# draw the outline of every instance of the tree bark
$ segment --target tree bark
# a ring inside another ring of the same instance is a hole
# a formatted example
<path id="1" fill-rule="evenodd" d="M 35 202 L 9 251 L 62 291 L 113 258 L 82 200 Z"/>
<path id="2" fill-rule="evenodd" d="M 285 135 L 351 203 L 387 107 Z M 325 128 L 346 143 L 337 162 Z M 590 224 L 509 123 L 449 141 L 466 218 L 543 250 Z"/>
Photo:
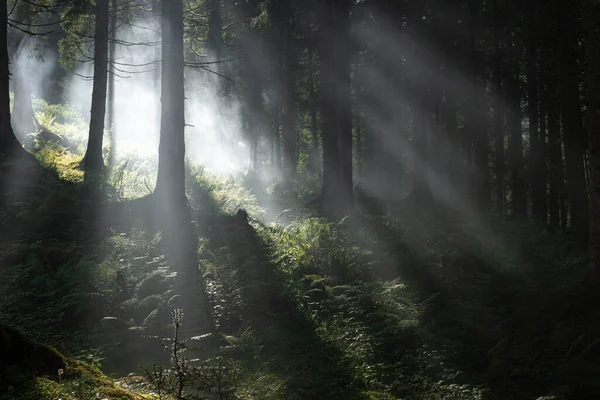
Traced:
<path id="1" fill-rule="evenodd" d="M 29 155 L 23 148 L 15 136 L 11 123 L 10 108 L 9 83 L 9 59 L 8 54 L 7 31 L 8 22 L 7 19 L 8 13 L 6 1 L 1 1 L 0 4 L 0 154 L 22 156 Z"/>
<path id="2" fill-rule="evenodd" d="M 569 2 L 561 2 L 562 7 L 561 31 L 560 42 L 558 46 L 560 52 L 558 57 L 559 67 L 559 95 L 563 127 L 564 145 L 570 221 L 570 227 L 573 234 L 583 243 L 587 242 L 589 227 L 588 211 L 589 207 L 589 199 L 586 186 L 584 165 L 585 143 L 582 121 L 582 114 L 581 101 L 579 93 L 579 74 L 577 62 L 577 19 L 575 7 Z"/>
<path id="3" fill-rule="evenodd" d="M 221 56 L 222 44 L 222 28 L 221 5 L 221 0 L 210 0 L 210 11 L 208 23 L 207 45 L 212 54 L 215 61 L 219 60 Z"/>
<path id="4" fill-rule="evenodd" d="M 316 173 L 319 178 L 321 169 L 318 164 L 319 156 L 319 139 L 317 113 L 317 96 L 315 88 L 315 74 L 314 51 L 312 43 L 308 49 L 309 77 L 309 88 L 310 110 L 311 128 L 312 146 L 310 156 L 310 163 L 311 167 Z"/>
<path id="5" fill-rule="evenodd" d="M 323 211 L 327 214 L 335 216 L 344 216 L 353 211 L 352 142 L 351 100 L 350 77 L 350 54 L 348 45 L 349 33 L 349 22 L 350 0 L 328 0 L 323 2 L 323 8 L 319 51 L 322 101 L 323 139 L 323 178 L 322 197 Z"/>
<path id="6" fill-rule="evenodd" d="M 547 73 L 546 75 L 545 65 L 540 72 L 539 93 L 539 143 L 540 159 L 538 167 L 538 172 L 541 183 L 539 189 L 539 221 L 545 224 L 549 223 L 548 222 L 548 180 L 547 161 L 546 157 L 547 147 L 546 143 L 547 141 L 547 97 L 545 93 L 547 85 Z M 540 65 L 542 65 L 542 57 L 540 57 Z"/>
<path id="7" fill-rule="evenodd" d="M 468 126 L 468 132 L 471 136 L 473 143 L 475 170 L 473 174 L 473 183 L 471 187 L 476 206 L 480 211 L 489 212 L 491 207 L 490 173 L 489 160 L 489 144 L 487 128 L 487 124 L 481 108 L 484 99 L 483 90 L 480 84 L 481 80 L 477 59 L 477 51 L 475 39 L 475 21 L 480 17 L 478 11 L 475 7 L 475 0 L 469 0 L 469 19 L 471 67 L 471 77 L 473 80 L 473 98 L 469 100 L 469 121 L 465 121 Z"/>
<path id="8" fill-rule="evenodd" d="M 529 130 L 530 146 L 529 157 L 532 211 L 533 217 L 538 222 L 546 222 L 546 217 L 544 207 L 546 183 L 543 176 L 543 165 L 544 161 L 542 143 L 540 138 L 539 123 L 538 58 L 537 39 L 535 19 L 537 9 L 533 0 L 531 1 L 529 9 L 529 34 L 527 46 L 527 87 Z"/>
<path id="9" fill-rule="evenodd" d="M 527 217 L 527 203 L 525 185 L 523 154 L 523 144 L 521 123 L 522 119 L 521 101 L 521 97 L 519 77 L 519 67 L 515 61 L 515 69 L 510 81 L 510 99 L 511 103 L 510 122 L 510 135 L 509 148 L 511 175 L 512 215 L 520 217 Z"/>
<path id="10" fill-rule="evenodd" d="M 587 70 L 586 68 L 588 133 L 590 154 L 589 166 L 590 177 L 589 227 L 590 231 L 589 241 L 590 263 L 596 280 L 600 279 L 600 2 L 593 0 L 586 0 L 584 11 L 587 34 L 586 51 Z"/>
<path id="11" fill-rule="evenodd" d="M 115 70 L 113 65 L 109 63 L 108 68 L 108 77 L 107 120 L 107 124 L 110 130 L 110 141 L 111 145 L 110 152 L 109 165 L 114 166 L 116 162 L 116 154 L 117 148 L 115 126 Z M 109 44 L 109 59 L 114 63 L 116 60 L 116 41 L 117 37 L 116 33 L 117 27 L 117 4 L 116 0 L 111 0 L 112 15 L 110 15 Z"/>
<path id="12" fill-rule="evenodd" d="M 94 74 L 89 133 L 87 149 L 83 161 L 86 179 L 100 172 L 104 166 L 103 155 L 103 140 L 106 111 L 107 89 L 108 62 L 109 22 L 109 0 L 97 0 L 95 12 L 95 39 L 94 62 Z"/>
<path id="13" fill-rule="evenodd" d="M 11 122 L 16 135 L 22 138 L 26 135 L 35 131 L 34 120 L 35 116 L 32 103 L 32 90 L 30 82 L 30 74 L 35 73 L 32 69 L 32 65 L 31 54 L 23 54 L 31 52 L 34 46 L 31 45 L 35 38 L 24 32 L 14 28 L 11 33 L 17 38 L 14 42 L 15 50 L 12 57 L 19 62 L 19 70 L 13 74 L 13 88 L 14 96 L 13 107 L 11 115 Z M 17 2 L 16 14 L 17 18 L 23 23 L 28 24 L 33 22 L 31 14 L 31 4 L 24 1 Z"/>
<path id="14" fill-rule="evenodd" d="M 500 52 L 500 32 L 499 19 L 498 0 L 493 0 L 493 33 L 494 47 L 493 70 L 493 107 L 494 111 L 493 118 L 493 131 L 495 150 L 495 176 L 496 174 L 495 189 L 495 211 L 502 216 L 505 212 L 505 203 L 506 199 L 505 186 L 505 145 L 503 119 L 504 114 L 501 108 L 502 100 L 502 56 Z"/>
<path id="15" fill-rule="evenodd" d="M 282 98 L 283 102 L 282 115 L 283 141 L 284 169 L 284 174 L 288 182 L 293 182 L 296 176 L 297 170 L 297 149 L 298 135 L 296 125 L 297 114 L 296 103 L 296 92 L 294 74 L 296 67 L 296 57 L 294 53 L 293 28 L 293 14 L 290 2 L 284 0 L 280 6 L 281 28 L 282 46 L 281 50 L 282 58 Z"/>
<path id="16" fill-rule="evenodd" d="M 557 90 L 554 77 L 549 77 L 548 86 L 546 91 L 547 101 L 548 123 L 548 153 L 550 177 L 549 182 L 549 195 L 548 199 L 549 217 L 549 223 L 551 227 L 556 228 L 560 227 L 560 203 L 561 187 L 563 183 L 561 179 L 562 175 L 562 162 L 560 130 L 560 123 L 556 98 L 557 94 Z"/>
<path id="17" fill-rule="evenodd" d="M 157 214 L 164 233 L 170 263 L 178 273 L 178 287 L 182 296 L 182 306 L 187 314 L 190 328 L 203 332 L 209 332 L 214 329 L 208 308 L 208 300 L 203 280 L 198 268 L 197 257 L 197 237 L 194 231 L 185 193 L 185 132 L 184 43 L 183 0 L 162 0 L 162 15 L 162 56 L 161 81 L 161 130 L 159 148 L 159 166 L 154 200 Z"/>

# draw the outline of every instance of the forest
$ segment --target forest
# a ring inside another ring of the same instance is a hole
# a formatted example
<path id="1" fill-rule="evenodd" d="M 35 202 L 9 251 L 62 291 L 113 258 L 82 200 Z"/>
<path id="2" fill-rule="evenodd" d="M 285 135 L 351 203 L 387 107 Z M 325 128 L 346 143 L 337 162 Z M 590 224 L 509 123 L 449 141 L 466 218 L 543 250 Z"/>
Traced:
<path id="1" fill-rule="evenodd" d="M 600 206 L 600 1 L 594 0 L 169 0 L 0 0 L 0 400 L 217 400 L 234 399 L 257 400 L 600 400 Z"/>

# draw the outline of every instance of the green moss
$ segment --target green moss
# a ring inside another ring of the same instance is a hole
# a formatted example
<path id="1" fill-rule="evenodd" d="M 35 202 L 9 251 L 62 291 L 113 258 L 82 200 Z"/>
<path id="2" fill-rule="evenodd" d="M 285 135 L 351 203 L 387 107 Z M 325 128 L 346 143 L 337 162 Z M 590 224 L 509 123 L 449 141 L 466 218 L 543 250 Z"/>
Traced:
<path id="1" fill-rule="evenodd" d="M 129 400 L 153 397 L 145 397 L 117 386 L 112 379 L 103 374 L 98 368 L 77 360 L 66 358 L 53 348 L 34 342 L 13 328 L 0 324 L 0 399 L 15 399 L 28 400 L 51 399 L 78 400 L 98 397 L 110 400 Z M 64 375 L 58 376 L 59 369 L 63 369 Z"/>

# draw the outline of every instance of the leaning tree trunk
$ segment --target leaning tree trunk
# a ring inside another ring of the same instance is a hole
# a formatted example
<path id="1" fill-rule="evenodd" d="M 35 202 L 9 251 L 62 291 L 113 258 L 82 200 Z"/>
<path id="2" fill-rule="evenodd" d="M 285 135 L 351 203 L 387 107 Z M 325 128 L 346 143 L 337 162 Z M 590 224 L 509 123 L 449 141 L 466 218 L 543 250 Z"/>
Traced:
<path id="1" fill-rule="evenodd" d="M 95 39 L 94 62 L 94 74 L 92 98 L 90 124 L 87 149 L 83 161 L 86 179 L 100 172 L 104 166 L 103 155 L 103 140 L 106 110 L 108 63 L 109 39 L 109 0 L 97 0 L 95 14 Z"/>
<path id="2" fill-rule="evenodd" d="M 588 34 L 586 43 L 587 67 L 586 73 L 587 89 L 587 96 L 588 128 L 590 155 L 590 200 L 589 204 L 590 218 L 590 235 L 589 240 L 590 260 L 596 279 L 600 278 L 600 2 L 592 0 L 587 0 L 585 7 L 586 29 Z"/>

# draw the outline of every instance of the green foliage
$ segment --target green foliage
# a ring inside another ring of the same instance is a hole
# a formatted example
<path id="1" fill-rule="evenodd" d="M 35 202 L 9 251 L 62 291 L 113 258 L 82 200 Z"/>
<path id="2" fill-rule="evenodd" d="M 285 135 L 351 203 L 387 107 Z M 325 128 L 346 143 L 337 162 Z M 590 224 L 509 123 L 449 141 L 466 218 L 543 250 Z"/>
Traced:
<path id="1" fill-rule="evenodd" d="M 55 350 L 32 341 L 15 329 L 0 325 L 0 353 L 3 357 L 0 361 L 0 399 L 57 399 L 82 400 L 92 398 L 104 398 L 110 400 L 132 400 L 136 398 L 132 392 L 116 386 L 112 380 L 101 373 L 99 369 L 82 362 L 64 356 Z M 151 399 L 141 393 L 136 396 Z"/>
<path id="2" fill-rule="evenodd" d="M 194 166 L 189 167 L 187 185 L 189 192 L 190 202 L 199 215 L 213 215 L 221 213 L 232 213 L 241 207 L 245 210 L 252 216 L 256 218 L 262 217 L 264 212 L 257 202 L 251 191 L 244 188 L 241 184 L 241 182 L 233 177 L 221 176 L 212 176 L 205 172 L 202 167 Z"/>
<path id="3" fill-rule="evenodd" d="M 585 279 L 586 267 L 568 238 L 526 223 L 478 216 L 478 220 L 456 221 L 442 211 L 419 211 L 390 207 L 392 216 L 354 215 L 337 222 L 305 217 L 298 201 L 284 204 L 294 208 L 294 223 L 266 226 L 252 219 L 264 216 L 255 195 L 238 180 L 212 176 L 191 167 L 188 178 L 189 198 L 200 239 L 198 255 L 216 327 L 227 341 L 219 357 L 197 363 L 194 374 L 207 392 L 227 364 L 237 398 L 280 399 L 337 398 L 360 399 L 502 399 L 520 391 L 524 399 L 552 392 L 573 399 L 595 391 L 594 378 L 598 372 L 600 322 L 595 312 L 598 291 Z M 0 237 L 2 253 L 0 316 L 45 342 L 101 358 L 105 368 L 124 374 L 155 362 L 150 374 L 168 387 L 174 368 L 162 352 L 154 352 L 138 338 L 143 334 L 164 337 L 172 332 L 170 310 L 176 307 L 178 297 L 160 234 L 135 220 L 127 231 L 104 232 L 104 239 L 89 246 L 81 232 L 94 233 L 85 215 L 87 203 L 79 184 L 53 181 L 17 182 L 15 188 L 32 195 L 2 198 L 0 228 L 11 235 Z M 110 171 L 104 200 L 111 203 L 147 194 L 146 182 L 154 182 L 152 162 L 133 159 Z M 72 379 L 61 386 L 48 377 L 30 381 L 31 394 L 49 391 L 70 399 L 93 392 L 95 383 L 90 378 Z M 43 145 L 37 156 L 69 177 L 64 145 Z M 279 187 L 271 191 L 271 200 L 286 200 L 291 188 Z M 78 118 L 64 110 L 64 116 L 52 116 L 53 125 Z M 231 214 L 238 208 L 249 210 L 250 221 Z M 17 226 L 31 226 L 31 232 L 17 233 Z M 299 190 L 298 198 L 310 198 L 310 192 Z M 101 356 L 89 349 L 101 346 Z"/>
<path id="4" fill-rule="evenodd" d="M 104 296 L 97 285 L 101 281 L 92 259 L 81 257 L 78 261 L 76 256 L 81 250 L 76 245 L 52 240 L 37 242 L 30 246 L 14 246 L 7 255 L 8 258 L 25 256 L 20 264 L 16 263 L 8 270 L 3 272 L 3 287 L 6 292 L 2 299 L 0 318 L 15 321 L 15 326 L 25 331 L 35 339 L 58 345 L 64 344 L 70 330 L 79 330 L 90 327 L 89 324 L 104 302 Z M 77 343 L 70 343 L 71 347 Z"/>
<path id="5" fill-rule="evenodd" d="M 61 26 L 66 34 L 58 43 L 59 47 L 60 61 L 61 67 L 70 70 L 74 69 L 81 57 L 81 55 L 85 55 L 85 39 L 84 35 L 93 35 L 93 24 L 88 23 L 93 16 L 93 8 L 92 3 L 84 0 L 76 0 L 68 3 L 63 9 L 61 17 Z"/>

